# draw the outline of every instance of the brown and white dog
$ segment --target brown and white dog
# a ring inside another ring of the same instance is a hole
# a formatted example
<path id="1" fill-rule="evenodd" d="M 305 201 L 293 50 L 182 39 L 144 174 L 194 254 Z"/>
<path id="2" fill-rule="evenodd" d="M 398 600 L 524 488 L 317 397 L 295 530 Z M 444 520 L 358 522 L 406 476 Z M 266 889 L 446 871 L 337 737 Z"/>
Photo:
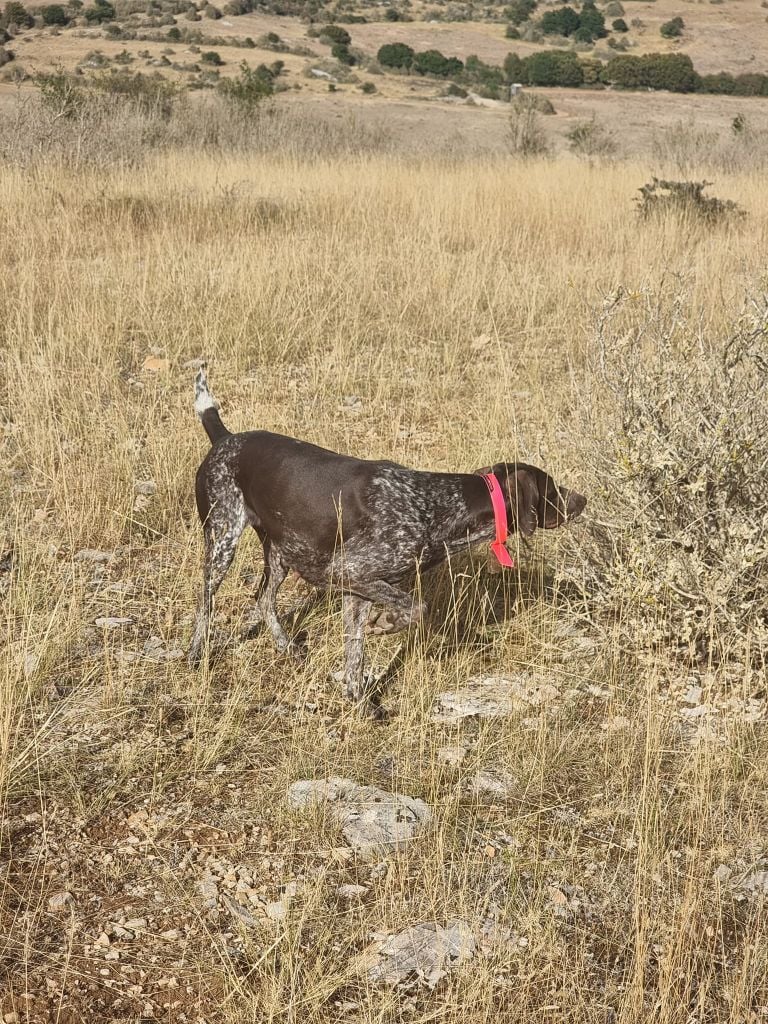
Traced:
<path id="1" fill-rule="evenodd" d="M 205 538 L 204 584 L 188 661 L 197 666 L 208 632 L 213 598 L 230 567 L 238 541 L 247 526 L 254 527 L 263 545 L 264 569 L 256 594 L 258 615 L 270 631 L 279 650 L 299 655 L 304 651 L 286 635 L 276 615 L 276 595 L 290 569 L 315 587 L 336 587 L 342 592 L 345 651 L 343 675 L 346 695 L 356 701 L 365 696 L 364 633 L 374 604 L 385 606 L 375 631 L 397 632 L 420 620 L 426 607 L 415 599 L 412 590 L 417 573 L 434 567 L 453 554 L 497 535 L 497 520 L 485 478 L 492 474 L 499 483 L 510 531 L 529 537 L 537 528 L 554 529 L 579 517 L 587 502 L 581 494 L 558 486 L 544 470 L 519 462 L 501 462 L 472 473 L 438 473 L 413 470 L 389 461 L 364 460 L 336 453 L 296 439 L 264 431 L 231 434 L 223 424 L 202 367 L 195 380 L 195 408 L 212 444 L 196 475 L 196 500 Z"/>

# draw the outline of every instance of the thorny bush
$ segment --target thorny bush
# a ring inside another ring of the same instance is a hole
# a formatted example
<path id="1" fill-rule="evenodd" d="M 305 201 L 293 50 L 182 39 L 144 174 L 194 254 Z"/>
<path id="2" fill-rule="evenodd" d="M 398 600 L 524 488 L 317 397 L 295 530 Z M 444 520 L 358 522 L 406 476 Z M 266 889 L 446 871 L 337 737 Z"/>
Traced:
<path id="1" fill-rule="evenodd" d="M 639 324 L 625 314 L 643 296 L 621 293 L 608 302 L 599 319 L 592 368 L 593 386 L 583 431 L 585 471 L 593 487 L 588 530 L 572 535 L 580 554 L 579 592 L 594 621 L 619 632 L 629 649 L 671 652 L 701 666 L 732 661 L 764 668 L 768 657 L 768 308 L 768 297 L 752 303 L 726 338 L 708 342 L 686 316 L 680 294 L 670 303 L 648 304 Z"/>

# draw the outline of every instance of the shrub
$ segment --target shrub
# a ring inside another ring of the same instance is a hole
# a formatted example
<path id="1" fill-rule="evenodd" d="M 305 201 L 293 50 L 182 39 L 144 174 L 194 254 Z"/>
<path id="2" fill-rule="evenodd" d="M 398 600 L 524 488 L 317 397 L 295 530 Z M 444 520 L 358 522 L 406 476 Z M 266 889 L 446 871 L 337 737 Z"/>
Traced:
<path id="1" fill-rule="evenodd" d="M 527 81 L 527 77 L 523 77 L 525 73 L 524 62 L 516 53 L 509 52 L 504 60 L 502 68 L 505 82 L 510 84 L 517 83 L 525 84 Z"/>
<path id="2" fill-rule="evenodd" d="M 530 85 L 575 87 L 583 84 L 584 74 L 576 55 L 568 51 L 554 50 L 535 53 L 524 59 L 526 80 Z"/>
<path id="3" fill-rule="evenodd" d="M 579 16 L 575 10 L 567 5 L 557 9 L 545 12 L 540 21 L 540 27 L 544 34 L 552 34 L 561 35 L 566 37 L 571 35 L 579 28 L 580 22 Z"/>
<path id="4" fill-rule="evenodd" d="M 630 30 L 623 18 L 616 18 L 612 23 L 612 30 L 616 32 L 622 33 L 626 33 Z"/>
<path id="5" fill-rule="evenodd" d="M 454 83 L 450 83 L 445 92 L 445 96 L 465 99 L 469 96 L 467 90 Z"/>
<path id="6" fill-rule="evenodd" d="M 386 21 L 392 22 L 396 22 L 400 20 L 400 15 L 396 8 L 390 7 L 386 9 L 384 17 Z"/>
<path id="7" fill-rule="evenodd" d="M 588 158 L 612 156 L 615 152 L 617 147 L 613 133 L 606 129 L 594 116 L 590 120 L 581 122 L 572 128 L 567 134 L 571 151 L 580 156 Z"/>
<path id="8" fill-rule="evenodd" d="M 182 36 L 180 29 L 174 26 L 175 27 L 170 28 L 167 34 L 167 39 L 177 42 L 181 40 Z"/>
<path id="9" fill-rule="evenodd" d="M 602 38 L 606 36 L 605 21 L 603 14 L 598 11 L 594 3 L 589 2 L 585 2 L 582 7 L 579 17 L 579 31 L 585 31 L 589 33 L 590 39 Z"/>
<path id="10" fill-rule="evenodd" d="M 521 34 L 518 28 L 513 25 L 507 25 L 505 32 L 505 37 L 512 39 L 521 39 Z"/>
<path id="11" fill-rule="evenodd" d="M 0 45 L 0 68 L 14 60 L 15 55 L 12 51 L 8 50 L 4 47 Z"/>
<path id="12" fill-rule="evenodd" d="M 639 216 L 646 221 L 651 218 L 673 214 L 711 224 L 728 219 L 744 216 L 744 211 L 733 201 L 704 196 L 702 191 L 712 183 L 705 181 L 677 181 L 661 180 L 654 177 L 650 182 L 640 188 L 641 198 L 637 200 Z"/>
<path id="13" fill-rule="evenodd" d="M 540 115 L 533 105 L 523 101 L 512 105 L 510 112 L 508 141 L 510 150 L 514 155 L 525 158 L 544 156 L 549 152 L 550 147 L 541 123 Z"/>
<path id="14" fill-rule="evenodd" d="M 41 8 L 40 12 L 44 25 L 53 26 L 51 25 L 65 26 L 69 23 L 69 19 L 64 7 L 58 4 L 51 4 Z"/>
<path id="15" fill-rule="evenodd" d="M 474 84 L 480 87 L 483 94 L 490 98 L 498 98 L 500 88 L 504 83 L 504 71 L 499 67 L 490 65 L 481 60 L 475 55 L 469 55 L 465 62 L 465 77 Z"/>
<path id="16" fill-rule="evenodd" d="M 665 89 L 676 92 L 694 92 L 700 85 L 700 80 L 689 57 L 683 54 L 649 54 L 640 57 L 632 55 L 617 56 L 608 61 L 603 71 L 602 79 L 605 83 L 633 89 L 646 87 L 653 89 Z"/>
<path id="17" fill-rule="evenodd" d="M 115 16 L 115 10 L 112 4 L 105 0 L 96 0 L 95 6 L 83 9 L 83 16 L 91 23 L 98 24 L 114 20 Z"/>
<path id="18" fill-rule="evenodd" d="M 429 50 L 415 54 L 413 66 L 415 71 L 424 75 L 429 74 L 438 77 L 453 77 L 460 74 L 463 70 L 464 64 L 456 57 L 445 57 L 439 50 Z"/>
<path id="19" fill-rule="evenodd" d="M 592 522 L 572 540 L 580 549 L 579 577 L 571 577 L 593 617 L 614 633 L 614 641 L 638 653 L 672 652 L 689 664 L 708 665 L 731 662 L 765 671 L 768 654 L 768 504 L 768 403 L 764 401 L 765 369 L 768 364 L 768 308 L 764 297 L 717 339 L 704 341 L 699 323 L 686 319 L 684 296 L 676 295 L 671 303 L 648 304 L 647 313 L 628 331 L 621 296 L 601 315 L 591 367 L 594 400 L 574 435 L 586 438 L 580 459 L 596 493 L 600 494 L 600 523 Z"/>
<path id="20" fill-rule="evenodd" d="M 322 27 L 320 34 L 321 41 L 344 45 L 349 45 L 351 42 L 351 37 L 348 31 L 337 25 L 327 25 Z"/>
<path id="21" fill-rule="evenodd" d="M 235 78 L 221 81 L 218 87 L 220 92 L 232 105 L 245 114 L 250 114 L 262 100 L 273 93 L 273 77 L 269 70 L 264 65 L 260 65 L 255 69 L 250 68 L 244 60 L 240 65 L 239 75 Z"/>
<path id="22" fill-rule="evenodd" d="M 660 28 L 660 34 L 666 38 L 676 38 L 681 36 L 683 32 L 684 24 L 682 17 L 676 17 L 662 24 Z"/>
<path id="23" fill-rule="evenodd" d="M 556 113 L 555 107 L 547 97 L 541 94 L 526 92 L 521 92 L 511 99 L 510 103 L 512 109 L 523 110 L 533 110 L 540 114 L 548 116 Z"/>
<path id="24" fill-rule="evenodd" d="M 16 0 L 10 0 L 6 4 L 0 22 L 0 27 L 7 27 L 14 26 L 19 29 L 23 29 L 33 27 L 34 23 L 34 18 L 27 10 L 24 5 Z"/>
<path id="25" fill-rule="evenodd" d="M 504 14 L 508 21 L 514 26 L 520 25 L 528 20 L 537 7 L 537 0 L 514 0 L 504 9 Z"/>
<path id="26" fill-rule="evenodd" d="M 411 68 L 414 62 L 415 54 L 414 50 L 405 44 L 400 43 L 384 44 L 379 50 L 377 54 L 377 60 L 382 66 L 386 67 L 403 68 L 407 69 Z"/>
<path id="27" fill-rule="evenodd" d="M 361 85 L 361 90 L 363 93 L 368 95 L 373 94 L 377 91 L 376 86 L 373 82 L 367 81 Z"/>
<path id="28" fill-rule="evenodd" d="M 334 43 L 331 49 L 331 56 L 340 62 L 348 66 L 352 66 L 356 63 L 356 59 L 349 50 L 347 45 L 339 43 Z"/>
<path id="29" fill-rule="evenodd" d="M 221 57 L 219 53 L 215 51 L 208 51 L 201 53 L 200 58 L 201 62 L 214 66 L 223 66 L 225 62 Z"/>

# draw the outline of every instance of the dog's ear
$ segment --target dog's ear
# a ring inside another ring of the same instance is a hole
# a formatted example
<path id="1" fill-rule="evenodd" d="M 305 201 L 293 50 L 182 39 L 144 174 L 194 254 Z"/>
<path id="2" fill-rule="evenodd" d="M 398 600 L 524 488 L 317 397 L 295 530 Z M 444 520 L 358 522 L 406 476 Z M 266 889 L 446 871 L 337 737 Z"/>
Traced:
<path id="1" fill-rule="evenodd" d="M 507 484 L 509 491 L 511 508 L 513 509 L 518 531 L 525 537 L 531 536 L 536 530 L 538 523 L 537 511 L 540 497 L 535 475 L 528 470 L 518 470 L 507 476 Z"/>

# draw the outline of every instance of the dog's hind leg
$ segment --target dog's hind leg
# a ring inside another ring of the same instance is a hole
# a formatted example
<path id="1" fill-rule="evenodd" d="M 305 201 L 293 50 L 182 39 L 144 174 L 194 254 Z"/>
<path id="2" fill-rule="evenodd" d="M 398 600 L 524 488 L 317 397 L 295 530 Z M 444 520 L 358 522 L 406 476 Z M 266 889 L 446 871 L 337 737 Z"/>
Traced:
<path id="1" fill-rule="evenodd" d="M 286 652 L 299 659 L 303 658 L 306 653 L 302 645 L 288 637 L 281 625 L 276 610 L 276 596 L 288 573 L 288 568 L 283 561 L 280 551 L 266 536 L 263 540 L 265 562 L 263 575 L 257 590 L 257 604 L 258 620 L 263 622 L 268 628 L 279 651 Z"/>
<path id="2" fill-rule="evenodd" d="M 244 507 L 241 502 L 237 508 L 228 509 L 225 515 L 220 508 L 213 508 L 204 525 L 205 549 L 203 591 L 196 617 L 195 629 L 188 656 L 189 664 L 194 668 L 200 663 L 203 646 L 208 635 L 214 597 L 227 573 L 232 563 L 237 545 L 247 522 Z"/>

